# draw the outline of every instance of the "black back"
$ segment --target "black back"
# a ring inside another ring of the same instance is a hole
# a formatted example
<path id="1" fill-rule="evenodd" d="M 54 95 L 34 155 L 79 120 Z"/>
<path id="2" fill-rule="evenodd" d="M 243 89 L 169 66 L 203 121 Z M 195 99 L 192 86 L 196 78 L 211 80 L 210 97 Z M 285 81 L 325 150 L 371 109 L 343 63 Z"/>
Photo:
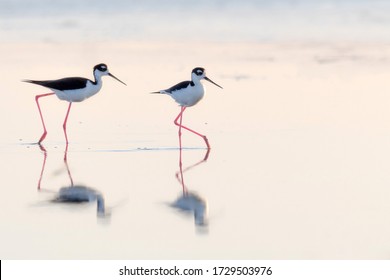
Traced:
<path id="1" fill-rule="evenodd" d="M 185 81 L 181 82 L 173 86 L 168 89 L 165 90 L 166 92 L 171 93 L 175 91 L 183 89 L 188 87 L 189 85 L 194 86 L 194 83 L 191 81 Z"/>
<path id="2" fill-rule="evenodd" d="M 43 86 L 51 89 L 60 90 L 73 90 L 86 87 L 86 86 L 88 79 L 79 77 L 68 77 L 70 78 L 66 78 L 55 80 L 38 81 L 34 80 L 24 80 L 24 82 L 27 82 Z"/>

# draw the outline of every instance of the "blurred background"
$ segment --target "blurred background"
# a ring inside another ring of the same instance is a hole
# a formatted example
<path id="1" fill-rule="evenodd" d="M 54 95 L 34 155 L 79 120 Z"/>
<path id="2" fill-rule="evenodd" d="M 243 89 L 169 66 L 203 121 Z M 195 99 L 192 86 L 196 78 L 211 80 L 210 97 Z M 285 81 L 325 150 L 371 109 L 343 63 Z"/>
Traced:
<path id="1" fill-rule="evenodd" d="M 390 37 L 389 33 L 390 23 L 389 15 L 390 3 L 384 0 L 320 0 L 316 1 L 304 0 L 244 0 L 239 2 L 232 0 L 199 0 L 195 1 L 165 0 L 126 1 L 116 0 L 109 1 L 99 0 L 55 0 L 0 0 L 0 42 L 14 41 L 25 42 L 33 41 L 57 43 L 66 42 L 136 40 L 178 41 L 247 42 L 275 42 L 297 40 L 325 41 L 332 40 L 341 40 L 362 41 L 371 40 L 388 41 Z"/>

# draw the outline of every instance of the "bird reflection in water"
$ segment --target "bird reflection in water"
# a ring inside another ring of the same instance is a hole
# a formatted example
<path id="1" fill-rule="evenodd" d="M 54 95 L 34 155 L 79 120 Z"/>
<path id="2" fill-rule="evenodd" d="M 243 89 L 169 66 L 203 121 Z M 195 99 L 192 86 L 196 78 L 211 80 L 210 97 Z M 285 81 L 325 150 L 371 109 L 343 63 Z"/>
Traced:
<path id="1" fill-rule="evenodd" d="M 207 229 L 208 225 L 208 209 L 206 200 L 197 194 L 193 192 L 189 191 L 184 181 L 184 173 L 190 170 L 207 161 L 208 157 L 209 157 L 210 149 L 208 149 L 203 159 L 196 163 L 183 169 L 182 160 L 182 151 L 180 148 L 179 170 L 176 174 L 177 179 L 181 185 L 182 189 L 182 193 L 170 206 L 177 209 L 187 213 L 193 213 L 195 225 L 199 228 Z"/>
<path id="2" fill-rule="evenodd" d="M 67 159 L 68 149 L 68 145 L 66 145 L 64 156 L 64 162 L 68 176 L 70 181 L 70 186 L 62 187 L 51 201 L 51 202 L 56 203 L 78 204 L 85 203 L 90 203 L 97 202 L 97 217 L 110 217 L 110 212 L 106 209 L 103 195 L 98 191 L 92 188 L 86 186 L 80 185 L 75 185 L 73 181 L 72 175 L 69 167 Z M 40 150 L 43 152 L 44 158 L 40 175 L 38 182 L 38 191 L 42 191 L 53 192 L 48 190 L 43 190 L 41 187 L 42 179 L 45 169 L 46 162 L 48 154 L 46 148 L 41 144 L 39 144 Z"/>
<path id="3" fill-rule="evenodd" d="M 106 211 L 105 206 L 104 199 L 101 193 L 94 189 L 85 186 L 79 185 L 73 185 L 66 187 L 62 187 L 59 191 L 57 195 L 53 200 L 53 202 L 62 203 L 82 203 L 86 202 L 88 203 L 97 201 L 97 215 L 100 217 L 106 217 L 110 215 Z"/>

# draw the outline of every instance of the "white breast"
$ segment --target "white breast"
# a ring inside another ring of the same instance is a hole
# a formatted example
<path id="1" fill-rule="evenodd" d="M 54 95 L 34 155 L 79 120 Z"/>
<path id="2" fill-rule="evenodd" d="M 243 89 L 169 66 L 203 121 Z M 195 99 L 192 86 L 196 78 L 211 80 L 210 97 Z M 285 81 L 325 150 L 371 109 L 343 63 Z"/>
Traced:
<path id="1" fill-rule="evenodd" d="M 180 90 L 174 91 L 170 94 L 174 100 L 182 106 L 184 106 L 188 107 L 193 106 L 199 102 L 203 97 L 205 92 L 203 85 L 201 83 L 197 83 L 193 86 L 189 85 L 188 87 Z"/>

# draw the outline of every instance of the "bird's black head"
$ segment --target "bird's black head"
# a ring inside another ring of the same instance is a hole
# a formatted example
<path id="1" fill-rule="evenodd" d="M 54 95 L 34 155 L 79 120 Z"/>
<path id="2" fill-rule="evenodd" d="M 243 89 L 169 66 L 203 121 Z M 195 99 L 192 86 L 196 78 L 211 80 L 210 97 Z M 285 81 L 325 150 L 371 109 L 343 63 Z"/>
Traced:
<path id="1" fill-rule="evenodd" d="M 97 71 L 104 72 L 108 71 L 108 68 L 106 64 L 100 63 L 102 64 L 99 64 L 94 67 L 94 71 L 99 70 Z"/>
<path id="2" fill-rule="evenodd" d="M 108 71 L 108 68 L 106 64 L 101 63 L 101 64 L 96 65 L 94 68 L 94 74 L 95 78 L 97 77 L 101 77 L 107 75 L 115 79 L 125 85 L 127 85 L 126 84 L 117 78 L 112 74 Z"/>
<path id="3" fill-rule="evenodd" d="M 194 74 L 199 77 L 200 77 L 204 74 L 205 70 L 205 69 L 201 67 L 197 67 L 193 69 L 192 72 Z"/>
<path id="4" fill-rule="evenodd" d="M 221 88 L 223 88 L 222 87 L 214 82 L 206 76 L 206 72 L 204 68 L 200 67 L 197 67 L 192 70 L 192 78 L 193 82 L 195 80 L 201 81 L 200 80 L 204 79 L 208 81 Z"/>

